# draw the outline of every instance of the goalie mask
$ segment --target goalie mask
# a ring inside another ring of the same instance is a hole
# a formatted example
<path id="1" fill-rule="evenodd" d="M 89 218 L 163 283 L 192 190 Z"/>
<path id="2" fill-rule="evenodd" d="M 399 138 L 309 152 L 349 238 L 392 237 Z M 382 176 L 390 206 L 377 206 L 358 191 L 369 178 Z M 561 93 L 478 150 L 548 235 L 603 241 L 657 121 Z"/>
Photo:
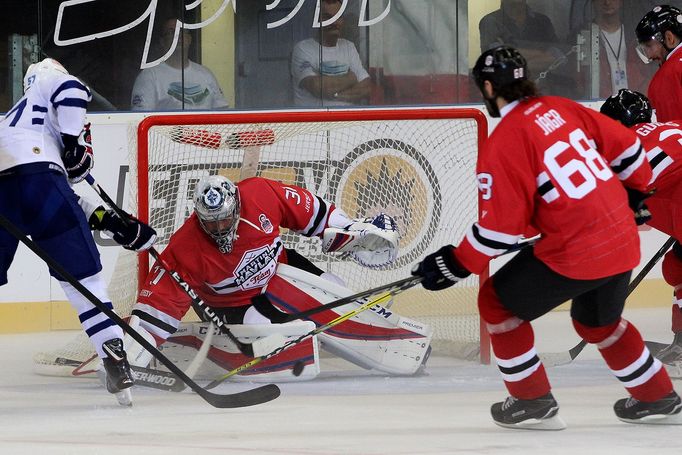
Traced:
<path id="1" fill-rule="evenodd" d="M 58 61 L 51 58 L 47 58 L 39 62 L 31 64 L 28 68 L 23 81 L 23 85 L 24 93 L 34 84 L 37 78 L 48 77 L 52 75 L 68 75 L 68 72 Z"/>
<path id="2" fill-rule="evenodd" d="M 212 175 L 203 178 L 197 183 L 194 194 L 194 210 L 203 229 L 217 244 L 220 252 L 227 253 L 232 251 L 240 214 L 240 205 L 238 188 L 228 179 L 219 175 Z"/>
<path id="3" fill-rule="evenodd" d="M 649 99 L 644 95 L 638 92 L 626 89 L 620 89 L 618 93 L 607 98 L 600 109 L 601 113 L 620 122 L 625 126 L 629 127 L 639 123 L 647 123 L 652 121 L 652 117 L 653 111 Z"/>

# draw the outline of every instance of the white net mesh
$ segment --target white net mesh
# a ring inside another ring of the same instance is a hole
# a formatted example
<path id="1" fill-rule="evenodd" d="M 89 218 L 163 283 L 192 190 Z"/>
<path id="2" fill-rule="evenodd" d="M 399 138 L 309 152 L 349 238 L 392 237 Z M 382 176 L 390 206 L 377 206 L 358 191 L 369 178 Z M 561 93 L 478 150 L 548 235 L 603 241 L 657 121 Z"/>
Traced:
<path id="1" fill-rule="evenodd" d="M 133 188 L 134 200 L 141 200 L 138 212 L 143 219 L 145 212 L 159 235 L 157 249 L 161 251 L 192 210 L 192 190 L 199 178 L 208 173 L 220 173 L 234 181 L 254 174 L 304 187 L 341 207 L 352 217 L 372 216 L 384 212 L 396 218 L 401 236 L 399 257 L 395 263 L 381 270 L 370 270 L 352 262 L 322 254 L 319 240 L 285 232 L 283 238 L 287 247 L 294 248 L 321 268 L 342 277 L 351 289 L 360 291 L 409 276 L 411 266 L 426 254 L 445 244 L 457 242 L 477 216 L 475 168 L 481 124 L 465 110 L 434 111 L 394 111 L 389 114 L 367 111 L 307 114 L 304 119 L 295 113 L 248 114 L 248 123 L 243 123 L 244 114 L 193 116 L 191 121 L 201 124 L 171 124 L 151 126 L 148 131 L 148 144 L 139 145 L 140 160 L 132 156 L 130 182 L 138 182 Z M 399 295 L 392 308 L 402 314 L 432 325 L 435 330 L 434 351 L 471 359 L 480 353 L 479 320 L 476 308 L 478 278 L 472 277 L 455 287 L 434 294 L 417 287 Z M 128 315 L 135 300 L 137 276 L 127 254 L 122 254 L 110 286 L 110 294 L 119 315 Z M 91 351 L 87 339 L 83 338 L 72 345 L 35 359 L 38 364 L 53 365 L 57 358 L 76 360 L 87 358 Z M 148 117 L 145 122 L 174 122 L 173 116 Z M 148 205 L 137 197 L 137 190 L 148 198 Z M 463 118 L 427 118 L 453 116 Z"/>

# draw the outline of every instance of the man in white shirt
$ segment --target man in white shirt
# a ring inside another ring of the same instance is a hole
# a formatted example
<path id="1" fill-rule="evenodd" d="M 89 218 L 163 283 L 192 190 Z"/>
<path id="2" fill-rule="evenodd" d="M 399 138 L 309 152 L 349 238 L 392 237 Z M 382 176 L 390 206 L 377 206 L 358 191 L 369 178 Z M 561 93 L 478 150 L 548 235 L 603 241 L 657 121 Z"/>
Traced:
<path id="1" fill-rule="evenodd" d="M 205 110 L 226 109 L 228 104 L 215 77 L 209 69 L 199 64 L 189 60 L 189 50 L 192 40 L 191 34 L 183 28 L 181 39 L 172 55 L 165 61 L 153 67 L 142 70 L 135 81 L 131 97 L 131 110 Z M 172 44 L 177 22 L 176 18 L 165 21 L 161 33 L 161 40 L 160 45 L 162 50 L 168 50 Z"/>
<path id="2" fill-rule="evenodd" d="M 320 29 L 320 37 L 303 40 L 296 44 L 293 51 L 291 69 L 294 94 L 294 102 L 296 106 L 344 106 L 356 104 L 361 101 L 368 99 L 371 88 L 369 75 L 362 65 L 357 49 L 353 43 L 339 37 L 344 20 L 340 18 L 333 23 Z M 340 11 L 342 3 L 340 0 L 322 0 L 320 4 L 320 22 L 331 19 Z"/>

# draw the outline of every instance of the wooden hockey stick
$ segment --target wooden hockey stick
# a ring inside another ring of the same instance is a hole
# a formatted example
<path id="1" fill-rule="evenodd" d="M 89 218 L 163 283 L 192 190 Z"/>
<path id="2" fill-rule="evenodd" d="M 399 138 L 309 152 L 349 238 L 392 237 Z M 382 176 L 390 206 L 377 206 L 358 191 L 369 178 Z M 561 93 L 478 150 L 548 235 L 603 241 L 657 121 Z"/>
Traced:
<path id="1" fill-rule="evenodd" d="M 270 384 L 241 392 L 223 395 L 213 393 L 201 387 L 172 362 L 120 317 L 70 274 L 57 262 L 2 214 L 0 214 L 0 225 L 19 241 L 23 243 L 45 262 L 52 270 L 75 288 L 99 310 L 106 315 L 148 351 L 182 381 L 186 384 L 208 403 L 217 408 L 232 408 L 250 406 L 271 401 L 278 397 L 282 391 L 276 385 Z"/>
<path id="2" fill-rule="evenodd" d="M 582 339 L 578 344 L 570 349 L 566 352 L 539 354 L 544 365 L 548 367 L 563 365 L 572 362 L 582 351 L 588 343 Z M 674 237 L 669 237 L 661 247 L 652 257 L 633 280 L 628 285 L 626 297 L 630 295 L 662 257 L 663 257 L 676 241 Z"/>
<path id="3" fill-rule="evenodd" d="M 392 294 L 388 292 L 375 299 L 370 300 L 356 308 L 340 316 L 325 324 L 320 326 L 297 338 L 286 342 L 267 354 L 258 357 L 240 366 L 233 369 L 209 383 L 206 387 L 207 390 L 216 387 L 228 378 L 247 370 L 263 361 L 280 353 L 291 346 L 299 343 L 305 339 L 323 332 L 347 320 L 362 312 L 367 310 L 391 298 Z M 293 369 L 294 375 L 298 375 L 302 372 L 303 366 L 302 362 L 297 362 Z"/>
<path id="4" fill-rule="evenodd" d="M 154 247 L 150 247 L 148 251 L 161 267 L 163 267 L 184 292 L 190 297 L 194 310 L 199 314 L 204 314 L 209 322 L 211 322 L 236 345 L 242 354 L 251 357 L 257 357 L 262 354 L 269 351 L 269 341 L 266 339 L 259 340 L 259 343 L 246 343 L 242 342 L 227 328 L 225 323 L 221 319 L 198 295 L 168 263 L 162 258 Z M 132 216 L 121 209 L 95 180 L 90 174 L 85 179 L 98 194 L 102 199 L 124 222 Z"/>

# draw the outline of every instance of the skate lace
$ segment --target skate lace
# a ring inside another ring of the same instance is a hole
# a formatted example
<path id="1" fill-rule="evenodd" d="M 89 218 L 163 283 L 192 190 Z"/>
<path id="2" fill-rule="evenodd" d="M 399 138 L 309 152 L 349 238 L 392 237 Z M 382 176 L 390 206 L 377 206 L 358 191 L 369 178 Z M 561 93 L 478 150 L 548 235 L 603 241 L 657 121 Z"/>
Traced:
<path id="1" fill-rule="evenodd" d="M 628 397 L 625 403 L 625 408 L 630 408 L 638 404 L 639 402 L 640 401 L 632 397 Z"/>
<path id="2" fill-rule="evenodd" d="M 506 399 L 502 405 L 502 407 L 501 405 L 502 410 L 506 410 L 510 408 L 512 406 L 519 400 L 512 396 L 510 396 L 506 398 Z"/>

